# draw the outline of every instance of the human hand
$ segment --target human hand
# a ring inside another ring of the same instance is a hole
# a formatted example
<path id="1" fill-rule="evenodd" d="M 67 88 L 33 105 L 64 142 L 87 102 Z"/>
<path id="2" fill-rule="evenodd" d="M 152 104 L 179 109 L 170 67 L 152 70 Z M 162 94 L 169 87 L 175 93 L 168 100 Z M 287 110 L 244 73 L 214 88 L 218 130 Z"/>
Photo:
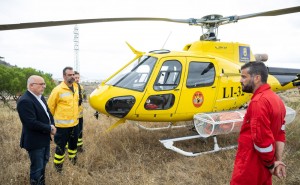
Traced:
<path id="1" fill-rule="evenodd" d="M 55 135 L 57 130 L 55 126 L 53 125 L 51 125 L 51 135 Z"/>
<path id="2" fill-rule="evenodd" d="M 286 178 L 286 165 L 281 161 L 275 161 L 274 164 L 274 168 L 270 170 L 271 173 L 280 179 L 282 179 Z"/>

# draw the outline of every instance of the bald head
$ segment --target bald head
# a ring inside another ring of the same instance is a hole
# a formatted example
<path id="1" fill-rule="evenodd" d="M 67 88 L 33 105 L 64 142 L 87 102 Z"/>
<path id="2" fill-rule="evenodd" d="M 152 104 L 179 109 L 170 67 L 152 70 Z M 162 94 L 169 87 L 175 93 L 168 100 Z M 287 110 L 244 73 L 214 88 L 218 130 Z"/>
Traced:
<path id="1" fill-rule="evenodd" d="M 44 90 L 46 87 L 46 85 L 44 80 L 41 76 L 35 75 L 33 75 L 29 77 L 27 81 L 27 89 L 31 91 L 33 93 L 38 96 L 43 94 Z"/>

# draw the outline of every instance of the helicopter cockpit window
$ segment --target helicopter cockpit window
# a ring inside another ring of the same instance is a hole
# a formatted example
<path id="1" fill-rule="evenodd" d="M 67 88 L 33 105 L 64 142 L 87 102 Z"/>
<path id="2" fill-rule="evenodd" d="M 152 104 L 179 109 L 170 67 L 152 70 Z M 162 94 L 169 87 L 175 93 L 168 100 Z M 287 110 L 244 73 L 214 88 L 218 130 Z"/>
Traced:
<path id="1" fill-rule="evenodd" d="M 182 69 L 181 63 L 179 61 L 175 60 L 171 60 L 164 62 L 159 73 L 154 85 L 154 90 L 158 91 L 163 90 L 169 90 L 173 89 L 177 87 L 180 81 L 180 77 Z"/>
<path id="2" fill-rule="evenodd" d="M 192 62 L 189 64 L 189 68 L 187 81 L 186 85 L 188 88 L 199 87 L 209 86 L 213 84 L 214 83 L 215 75 L 215 68 L 213 64 L 208 62 Z"/>
<path id="3" fill-rule="evenodd" d="M 157 60 L 158 59 L 153 57 L 147 56 L 143 56 L 132 63 L 121 71 L 115 76 L 106 83 L 107 84 L 115 86 L 139 91 L 143 91 L 153 70 L 153 68 Z"/>

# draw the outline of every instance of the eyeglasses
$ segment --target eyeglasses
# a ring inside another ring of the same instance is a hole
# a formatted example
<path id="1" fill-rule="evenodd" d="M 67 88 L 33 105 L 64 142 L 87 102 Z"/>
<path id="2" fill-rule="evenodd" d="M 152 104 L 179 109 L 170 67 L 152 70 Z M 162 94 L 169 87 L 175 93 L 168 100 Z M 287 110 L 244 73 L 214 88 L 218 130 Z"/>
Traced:
<path id="1" fill-rule="evenodd" d="M 45 85 L 46 85 L 46 83 L 31 83 L 33 84 L 42 85 L 40 86 Z"/>

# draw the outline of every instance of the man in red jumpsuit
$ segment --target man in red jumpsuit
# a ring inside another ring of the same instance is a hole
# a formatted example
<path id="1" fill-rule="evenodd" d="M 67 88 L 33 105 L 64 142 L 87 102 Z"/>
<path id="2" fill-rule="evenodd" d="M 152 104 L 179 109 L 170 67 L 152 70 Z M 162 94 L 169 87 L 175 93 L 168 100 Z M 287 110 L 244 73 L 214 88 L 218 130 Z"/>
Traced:
<path id="1" fill-rule="evenodd" d="M 238 147 L 232 177 L 230 184 L 233 185 L 272 185 L 272 174 L 281 179 L 286 177 L 286 169 L 285 164 L 281 161 L 284 147 L 285 137 L 285 121 L 284 121 L 286 110 L 282 100 L 272 91 L 267 83 L 268 71 L 263 62 L 249 62 L 241 67 L 241 83 L 243 92 L 250 93 L 254 93 L 245 116 L 238 141 Z"/>

